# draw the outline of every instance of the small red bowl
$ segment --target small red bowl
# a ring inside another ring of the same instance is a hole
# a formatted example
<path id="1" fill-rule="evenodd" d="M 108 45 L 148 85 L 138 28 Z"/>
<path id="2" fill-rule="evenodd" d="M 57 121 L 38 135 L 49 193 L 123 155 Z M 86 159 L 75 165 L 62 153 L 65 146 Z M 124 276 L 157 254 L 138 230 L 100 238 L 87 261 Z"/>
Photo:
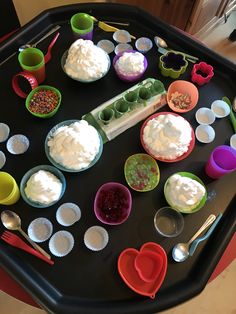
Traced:
<path id="1" fill-rule="evenodd" d="M 144 74 L 147 68 L 148 64 L 148 62 L 145 56 L 144 57 L 144 68 L 143 72 L 136 75 L 130 75 L 130 76 L 120 73 L 116 66 L 116 63 L 121 56 L 123 56 L 124 53 L 134 53 L 139 51 L 132 50 L 128 50 L 117 54 L 114 58 L 113 61 L 113 66 L 115 70 L 117 75 L 122 81 L 129 82 L 133 82 L 139 80 Z"/>
<path id="2" fill-rule="evenodd" d="M 94 211 L 96 216 L 98 220 L 105 224 L 112 225 L 117 225 L 121 224 L 127 220 L 130 214 L 132 205 L 132 199 L 131 194 L 128 188 L 122 184 L 115 182 L 109 182 L 102 185 L 98 190 L 95 197 L 94 204 Z"/>
<path id="3" fill-rule="evenodd" d="M 190 124 L 189 124 L 191 128 L 191 134 L 192 138 L 189 144 L 188 151 L 183 154 L 175 159 L 168 159 L 153 155 L 145 144 L 143 140 L 143 135 L 144 129 L 148 122 L 150 120 L 159 116 L 160 115 L 164 115 L 171 114 L 175 116 L 179 116 L 178 114 L 171 112 L 159 112 L 157 113 L 152 115 L 145 120 L 141 128 L 140 133 L 140 137 L 141 143 L 145 151 L 151 156 L 155 159 L 164 162 L 175 162 L 180 161 L 184 159 L 189 156 L 193 149 L 195 145 L 195 134 Z M 188 122 L 186 119 L 185 120 Z"/>

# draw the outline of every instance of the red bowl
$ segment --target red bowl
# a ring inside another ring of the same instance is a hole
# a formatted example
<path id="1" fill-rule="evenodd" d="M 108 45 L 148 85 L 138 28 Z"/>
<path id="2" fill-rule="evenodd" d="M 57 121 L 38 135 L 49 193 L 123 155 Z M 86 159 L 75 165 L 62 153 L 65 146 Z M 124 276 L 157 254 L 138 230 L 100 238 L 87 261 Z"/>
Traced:
<path id="1" fill-rule="evenodd" d="M 188 151 L 183 154 L 175 159 L 168 159 L 156 156 L 152 154 L 145 144 L 143 140 L 143 135 L 144 129 L 148 121 L 159 116 L 160 115 L 165 115 L 170 114 L 176 116 L 181 116 L 177 114 L 172 112 L 159 112 L 157 113 L 152 115 L 145 120 L 141 128 L 140 133 L 140 137 L 141 143 L 145 151 L 151 156 L 155 159 L 164 162 L 176 162 L 184 159 L 189 156 L 189 155 L 192 151 L 195 145 L 195 134 L 190 124 L 191 130 L 192 139 L 190 142 L 188 149 Z M 185 119 L 188 123 L 190 123 L 189 122 Z"/>

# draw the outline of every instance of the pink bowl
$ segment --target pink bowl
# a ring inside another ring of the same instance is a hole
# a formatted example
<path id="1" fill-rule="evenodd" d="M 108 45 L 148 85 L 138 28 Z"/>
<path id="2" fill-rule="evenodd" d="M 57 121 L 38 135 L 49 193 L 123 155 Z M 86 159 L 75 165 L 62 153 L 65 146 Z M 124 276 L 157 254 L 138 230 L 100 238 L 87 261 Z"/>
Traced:
<path id="1" fill-rule="evenodd" d="M 128 51 L 124 51 L 116 55 L 113 60 L 113 66 L 115 70 L 117 75 L 122 81 L 129 82 L 133 82 L 138 80 L 142 77 L 146 70 L 148 65 L 148 62 L 145 56 L 144 57 L 144 70 L 143 72 L 136 75 L 132 75 L 130 76 L 124 75 L 121 73 L 119 71 L 116 67 L 116 63 L 121 56 L 126 52 L 127 53 L 132 53 L 137 52 L 139 51 L 131 50 L 126 50 Z"/>
<path id="2" fill-rule="evenodd" d="M 102 223 L 110 225 L 118 225 L 126 221 L 130 215 L 132 204 L 132 198 L 129 189 L 125 186 L 117 182 L 109 182 L 102 185 L 98 190 L 95 197 L 94 204 L 94 211 L 96 216 Z"/>

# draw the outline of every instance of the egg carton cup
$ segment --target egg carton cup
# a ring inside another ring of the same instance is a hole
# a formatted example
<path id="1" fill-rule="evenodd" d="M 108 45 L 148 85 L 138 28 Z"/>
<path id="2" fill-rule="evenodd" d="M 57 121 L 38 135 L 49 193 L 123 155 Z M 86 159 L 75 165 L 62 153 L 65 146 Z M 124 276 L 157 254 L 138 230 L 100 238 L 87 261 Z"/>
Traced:
<path id="1" fill-rule="evenodd" d="M 113 139 L 125 131 L 161 108 L 166 104 L 166 91 L 162 82 L 153 78 L 148 78 L 130 88 L 118 95 L 100 105 L 89 113 L 84 115 L 82 118 L 95 127 L 101 135 L 104 143 Z M 123 103 L 118 107 L 119 102 Z M 133 97 L 129 98 L 128 95 Z"/>

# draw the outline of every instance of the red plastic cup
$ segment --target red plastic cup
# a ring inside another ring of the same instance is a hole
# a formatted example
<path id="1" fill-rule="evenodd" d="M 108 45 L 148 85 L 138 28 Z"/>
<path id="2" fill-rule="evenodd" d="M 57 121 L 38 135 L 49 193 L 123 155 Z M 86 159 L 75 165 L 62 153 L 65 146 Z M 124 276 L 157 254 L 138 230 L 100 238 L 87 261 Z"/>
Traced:
<path id="1" fill-rule="evenodd" d="M 221 146 L 216 147 L 212 152 L 208 161 L 205 167 L 205 171 L 208 176 L 214 179 L 217 179 L 226 174 L 232 172 L 236 169 L 236 150 L 235 150 L 229 146 L 225 145 L 221 145 Z"/>

